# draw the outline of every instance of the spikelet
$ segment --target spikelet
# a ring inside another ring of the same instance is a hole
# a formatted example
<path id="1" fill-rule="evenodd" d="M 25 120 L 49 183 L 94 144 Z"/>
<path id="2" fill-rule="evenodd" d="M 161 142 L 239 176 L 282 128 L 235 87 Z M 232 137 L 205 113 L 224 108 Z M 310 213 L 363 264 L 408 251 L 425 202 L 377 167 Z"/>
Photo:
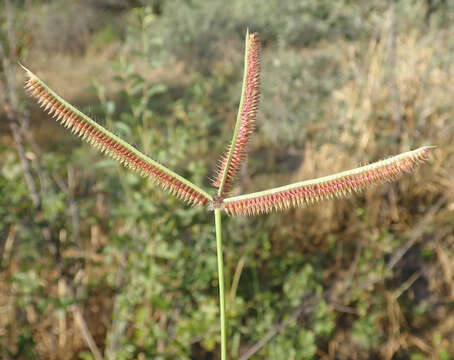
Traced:
<path id="1" fill-rule="evenodd" d="M 225 199 L 223 206 L 228 215 L 255 215 L 263 213 L 268 213 L 274 210 L 285 210 L 292 208 L 306 206 L 325 199 L 346 197 L 354 192 L 358 192 L 369 186 L 396 180 L 404 173 L 413 171 L 421 162 L 427 160 L 429 151 L 432 147 L 426 146 L 393 157 L 348 171 L 341 172 L 330 176 L 300 182 L 264 191 Z"/>
<path id="2" fill-rule="evenodd" d="M 223 197 L 230 189 L 237 174 L 239 168 L 246 157 L 248 144 L 250 137 L 254 130 L 259 99 L 260 71 L 260 43 L 256 33 L 250 34 L 246 34 L 245 65 L 242 94 L 241 97 L 237 120 L 232 141 L 228 147 L 226 153 L 221 159 L 216 177 L 212 184 L 220 189 L 219 195 Z"/>
<path id="3" fill-rule="evenodd" d="M 76 135 L 81 137 L 91 145 L 115 159 L 125 166 L 137 172 L 141 175 L 148 178 L 152 181 L 182 200 L 192 205 L 207 205 L 212 199 L 210 195 L 198 187 L 174 172 L 145 155 L 94 121 L 64 100 L 54 92 L 42 81 L 30 71 L 21 65 L 27 73 L 28 79 L 25 86 L 28 93 L 37 100 L 38 104 L 47 112 L 69 130 Z"/>

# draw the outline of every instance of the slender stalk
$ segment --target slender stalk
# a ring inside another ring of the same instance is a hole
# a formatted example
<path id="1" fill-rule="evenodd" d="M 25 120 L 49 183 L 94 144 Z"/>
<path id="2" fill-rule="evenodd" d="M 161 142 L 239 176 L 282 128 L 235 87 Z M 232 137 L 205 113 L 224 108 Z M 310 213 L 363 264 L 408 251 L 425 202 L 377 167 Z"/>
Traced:
<path id="1" fill-rule="evenodd" d="M 214 209 L 215 217 L 216 239 L 217 249 L 218 271 L 219 284 L 220 304 L 220 312 L 221 334 L 221 360 L 227 360 L 226 351 L 226 317 L 225 296 L 223 256 L 222 249 L 222 239 L 221 216 L 221 210 L 218 208 Z"/>

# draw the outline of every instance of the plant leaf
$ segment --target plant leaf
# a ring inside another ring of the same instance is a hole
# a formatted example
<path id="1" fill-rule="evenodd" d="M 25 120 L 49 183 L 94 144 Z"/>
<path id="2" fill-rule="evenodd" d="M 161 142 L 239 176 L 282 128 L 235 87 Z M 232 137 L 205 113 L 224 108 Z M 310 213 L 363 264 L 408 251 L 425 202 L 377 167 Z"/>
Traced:
<path id="1" fill-rule="evenodd" d="M 176 197 L 193 205 L 205 205 L 212 201 L 212 197 L 200 188 L 181 176 L 147 156 L 106 129 L 87 116 L 67 102 L 48 87 L 45 83 L 29 70 L 21 65 L 26 72 L 28 77 L 25 87 L 29 94 L 37 100 L 41 107 L 67 128 L 84 139 L 91 145 L 115 159 L 125 166 L 134 170 L 143 176 L 147 177 L 160 186 L 165 190 L 169 190 Z"/>
<path id="2" fill-rule="evenodd" d="M 226 154 L 220 160 L 219 167 L 216 178 L 213 182 L 213 186 L 218 187 L 218 195 L 223 198 L 230 189 L 237 174 L 239 168 L 246 157 L 247 153 L 247 148 L 250 137 L 254 130 L 257 110 L 259 100 L 260 70 L 260 43 L 256 33 L 250 34 L 248 31 L 246 35 L 245 52 L 245 58 L 242 90 L 235 128 L 231 144 L 228 146 Z"/>
<path id="3" fill-rule="evenodd" d="M 427 160 L 429 151 L 432 147 L 426 146 L 415 150 L 406 152 L 396 156 L 361 167 L 328 176 L 300 182 L 259 192 L 228 198 L 223 201 L 223 206 L 228 215 L 255 215 L 263 213 L 268 213 L 274 210 L 282 210 L 309 205 L 322 200 L 337 197 L 346 197 L 367 187 L 385 182 L 396 180 L 405 172 L 411 172 L 422 162 Z"/>

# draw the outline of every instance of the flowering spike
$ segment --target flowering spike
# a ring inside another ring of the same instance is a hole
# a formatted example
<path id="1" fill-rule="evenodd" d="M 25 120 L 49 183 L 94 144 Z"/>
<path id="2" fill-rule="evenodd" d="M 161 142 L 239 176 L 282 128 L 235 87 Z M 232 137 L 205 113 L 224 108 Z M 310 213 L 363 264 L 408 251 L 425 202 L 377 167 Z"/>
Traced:
<path id="1" fill-rule="evenodd" d="M 223 209 L 230 215 L 255 215 L 263 213 L 268 213 L 274 210 L 286 210 L 290 208 L 306 206 L 325 199 L 329 199 L 335 196 L 339 198 L 349 196 L 353 191 L 358 192 L 369 186 L 392 181 L 397 179 L 405 172 L 411 172 L 422 162 L 427 160 L 429 151 L 433 147 L 425 146 L 418 149 L 406 152 L 393 157 L 364 166 L 325 177 L 304 181 L 264 191 L 228 198 L 223 201 Z"/>
<path id="2" fill-rule="evenodd" d="M 149 178 L 164 189 L 171 189 L 172 193 L 182 200 L 194 205 L 206 205 L 213 199 L 209 194 L 181 176 L 150 158 L 103 127 L 68 103 L 47 86 L 45 83 L 25 67 L 21 65 L 26 72 L 28 77 L 25 88 L 31 96 L 37 99 L 39 104 L 64 126 L 85 140 L 90 144 L 104 152 L 125 166 L 134 170 L 140 174 Z"/>
<path id="3" fill-rule="evenodd" d="M 225 155 L 220 159 L 218 172 L 215 180 L 211 183 L 218 188 L 218 195 L 222 197 L 226 195 L 231 187 L 240 166 L 246 157 L 249 139 L 254 130 L 259 97 L 260 69 L 260 43 L 256 33 L 250 34 L 248 32 L 246 36 L 244 73 L 243 78 L 242 91 L 234 133 L 231 143 L 228 147 Z"/>

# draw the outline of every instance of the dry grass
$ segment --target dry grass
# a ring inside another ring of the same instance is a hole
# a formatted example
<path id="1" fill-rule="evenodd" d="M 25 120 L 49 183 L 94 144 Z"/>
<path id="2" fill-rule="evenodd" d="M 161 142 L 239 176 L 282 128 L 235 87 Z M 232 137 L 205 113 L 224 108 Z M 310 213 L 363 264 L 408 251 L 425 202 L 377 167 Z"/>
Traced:
<path id="1" fill-rule="evenodd" d="M 354 305 L 354 299 L 345 295 L 373 277 L 363 273 L 352 255 L 362 253 L 368 249 L 375 253 L 374 260 L 396 252 L 396 245 L 391 240 L 378 243 L 379 229 L 388 229 L 404 240 L 410 238 L 431 207 L 441 199 L 440 207 L 424 226 L 413 246 L 397 264 L 391 276 L 383 274 L 383 280 L 365 289 L 384 296 L 386 304 L 376 323 L 386 341 L 379 346 L 379 358 L 388 359 L 417 350 L 434 359 L 440 358 L 440 348 L 454 354 L 453 338 L 454 314 L 450 305 L 453 299 L 453 285 L 454 241 L 452 223 L 454 204 L 452 177 L 454 173 L 454 150 L 452 146 L 454 109 L 452 100 L 454 65 L 446 51 L 452 34 L 423 35 L 412 31 L 397 38 L 397 61 L 394 73 L 399 96 L 399 111 L 402 124 L 401 141 L 397 146 L 391 138 L 395 132 L 391 111 L 393 99 L 388 62 L 388 48 L 385 41 L 370 41 L 365 58 L 357 56 L 362 50 L 359 45 L 351 47 L 344 57 L 343 66 L 354 69 L 357 75 L 343 87 L 334 93 L 325 116 L 344 128 L 336 144 L 319 145 L 315 142 L 307 142 L 305 148 L 305 159 L 294 179 L 311 178 L 361 164 L 366 159 L 374 160 L 424 144 L 436 145 L 430 164 L 411 176 L 403 178 L 396 186 L 391 185 L 368 190 L 364 196 L 352 201 L 328 202 L 314 209 L 298 211 L 285 220 L 287 226 L 291 226 L 296 239 L 300 239 L 304 251 L 315 255 L 327 251 L 326 241 L 331 233 L 348 251 L 337 255 L 325 273 L 327 286 L 335 288 L 335 297 L 346 306 Z M 370 356 L 351 337 L 347 324 L 345 331 L 339 329 L 329 343 L 330 352 L 321 356 L 326 359 L 366 358 Z M 427 317 L 409 319 L 403 302 L 398 301 L 402 293 L 407 301 L 428 305 L 429 309 Z M 417 254 L 423 248 L 433 250 L 436 255 L 433 263 L 426 263 Z M 357 209 L 363 209 L 360 216 L 352 210 L 352 205 Z M 436 336 L 443 339 L 441 344 L 434 340 Z M 333 122 L 327 121 L 326 132 Z M 367 216 L 366 221 L 359 221 L 362 216 Z"/>

